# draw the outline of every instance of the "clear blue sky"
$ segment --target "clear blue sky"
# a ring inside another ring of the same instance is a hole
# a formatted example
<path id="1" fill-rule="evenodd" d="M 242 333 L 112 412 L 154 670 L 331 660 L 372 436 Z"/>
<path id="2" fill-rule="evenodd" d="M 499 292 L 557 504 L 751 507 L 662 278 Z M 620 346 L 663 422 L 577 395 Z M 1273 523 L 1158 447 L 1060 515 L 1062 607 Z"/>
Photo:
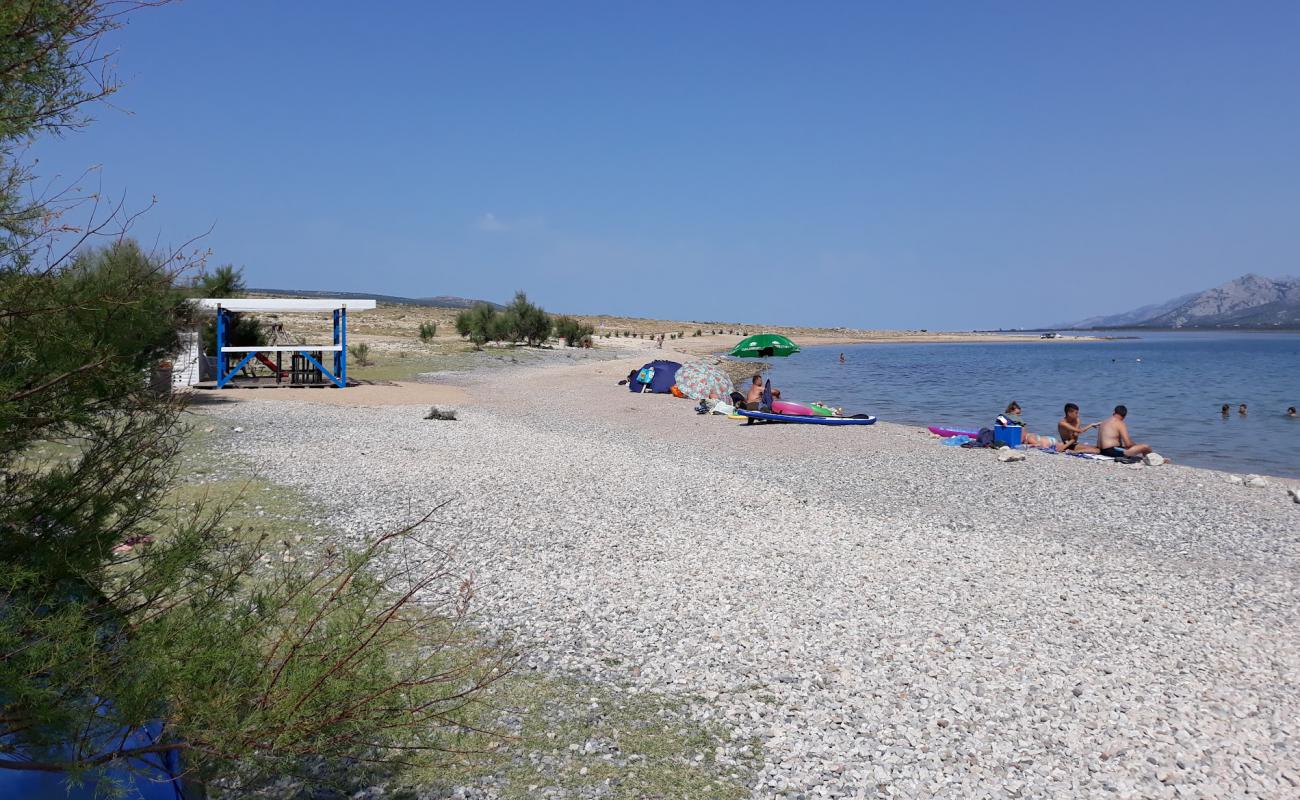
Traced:
<path id="1" fill-rule="evenodd" d="M 505 299 L 518 287 L 553 310 L 801 324 L 944 329 L 1047 324 L 1166 299 L 1253 271 L 1270 275 L 1300 273 L 1300 3 L 751 3 L 253 2 L 192 0 L 138 16 L 113 39 L 126 87 L 87 131 L 40 145 L 41 173 L 70 175 L 99 163 L 105 190 L 160 204 L 135 229 L 142 240 L 178 243 L 212 226 L 213 262 L 243 265 L 251 285 Z"/>

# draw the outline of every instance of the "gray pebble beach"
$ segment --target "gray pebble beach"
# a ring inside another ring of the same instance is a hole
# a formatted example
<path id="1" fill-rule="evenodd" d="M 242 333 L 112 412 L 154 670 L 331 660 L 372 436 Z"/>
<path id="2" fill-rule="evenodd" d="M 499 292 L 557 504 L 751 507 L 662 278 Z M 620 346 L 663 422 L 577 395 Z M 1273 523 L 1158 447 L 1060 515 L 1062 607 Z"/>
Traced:
<path id="1" fill-rule="evenodd" d="M 882 422 L 866 428 L 758 425 L 694 414 L 688 401 L 631 393 L 616 384 L 631 361 L 592 362 L 473 374 L 459 379 L 474 401 L 457 406 L 457 421 L 425 420 L 426 406 L 348 407 L 251 398 L 201 409 L 243 427 L 217 445 L 271 479 L 303 490 L 356 545 L 446 502 L 433 534 L 454 550 L 458 570 L 478 581 L 475 624 L 526 643 L 529 664 L 640 691 L 688 697 L 693 716 L 727 726 L 736 752 L 760 742 L 764 756 L 753 797 L 939 797 L 1300 798 L 1300 509 L 1281 480 L 1260 488 L 1230 483 L 1225 474 L 1179 466 L 1129 467 L 1031 451 L 1024 462 L 1000 463 L 993 452 L 942 447 L 924 431 Z"/>

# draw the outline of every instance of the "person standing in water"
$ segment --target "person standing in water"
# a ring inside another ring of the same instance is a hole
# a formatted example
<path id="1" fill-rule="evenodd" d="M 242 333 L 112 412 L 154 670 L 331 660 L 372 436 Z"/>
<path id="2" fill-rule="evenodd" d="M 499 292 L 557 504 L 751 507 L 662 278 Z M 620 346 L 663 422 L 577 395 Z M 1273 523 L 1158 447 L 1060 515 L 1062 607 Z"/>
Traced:
<path id="1" fill-rule="evenodd" d="M 1221 414 L 1224 419 L 1227 419 L 1230 415 L 1230 404 L 1224 403 L 1221 407 Z"/>
<path id="2" fill-rule="evenodd" d="M 1246 416 L 1248 412 L 1246 403 L 1241 403 L 1238 408 L 1238 412 L 1239 416 Z"/>
<path id="3" fill-rule="evenodd" d="M 844 364 L 842 363 L 846 363 L 846 359 L 844 354 L 842 351 L 839 355 L 839 363 Z"/>
<path id="4" fill-rule="evenodd" d="M 1295 406 L 1292 406 L 1287 408 L 1286 416 L 1293 418 L 1297 417 L 1297 410 Z"/>

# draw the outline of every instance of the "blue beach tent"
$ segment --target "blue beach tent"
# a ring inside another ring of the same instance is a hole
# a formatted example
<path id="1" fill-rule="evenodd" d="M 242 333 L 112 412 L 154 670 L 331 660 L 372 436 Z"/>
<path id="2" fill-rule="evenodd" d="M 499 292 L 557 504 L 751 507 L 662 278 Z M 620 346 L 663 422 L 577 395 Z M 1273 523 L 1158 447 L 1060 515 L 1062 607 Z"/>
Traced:
<path id="1" fill-rule="evenodd" d="M 641 369 L 645 370 L 653 368 L 654 372 L 652 379 L 648 386 L 635 380 L 635 375 L 628 383 L 629 391 L 636 393 L 644 392 L 651 393 L 669 393 L 675 382 L 677 370 L 681 367 L 681 363 L 665 360 L 655 360 L 645 364 Z"/>
<path id="2" fill-rule="evenodd" d="M 77 779 L 64 773 L 0 768 L 0 798 L 30 800 L 98 800 L 107 796 L 124 800 L 184 800 L 193 795 L 186 792 L 181 780 L 182 768 L 178 754 L 174 751 L 135 755 L 119 765 L 114 762 L 92 775 L 86 774 Z M 162 735 L 162 725 L 156 721 L 128 731 L 119 730 L 115 736 L 102 736 L 105 752 L 112 750 L 130 750 L 154 745 Z M 23 761 L 18 754 L 0 752 L 0 760 Z M 6 743 L 0 738 L 0 747 Z"/>

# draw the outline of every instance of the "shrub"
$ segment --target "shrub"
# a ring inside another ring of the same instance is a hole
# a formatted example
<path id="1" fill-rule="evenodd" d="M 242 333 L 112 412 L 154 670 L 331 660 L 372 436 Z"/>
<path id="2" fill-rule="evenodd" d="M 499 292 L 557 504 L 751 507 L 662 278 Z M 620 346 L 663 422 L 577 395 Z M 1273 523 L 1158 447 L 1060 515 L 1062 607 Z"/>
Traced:
<path id="1" fill-rule="evenodd" d="M 518 291 L 512 302 L 500 315 L 503 321 L 501 331 L 503 338 L 513 342 L 524 341 L 532 347 L 542 344 L 551 336 L 553 325 L 551 318 L 542 308 L 530 302 L 523 291 Z"/>
<path id="2" fill-rule="evenodd" d="M 457 419 L 456 410 L 451 408 L 443 409 L 433 405 L 424 419 L 429 420 L 454 421 Z"/>
<path id="3" fill-rule="evenodd" d="M 588 340 L 594 331 L 593 327 L 568 316 L 561 316 L 555 320 L 555 334 L 564 340 L 567 346 L 574 347 L 582 345 L 584 340 Z"/>
<path id="4" fill-rule="evenodd" d="M 365 343 L 360 343 L 349 346 L 348 350 L 350 355 L 356 360 L 358 366 L 367 366 L 373 363 L 369 360 L 370 352 L 370 346 Z"/>
<path id="5" fill-rule="evenodd" d="M 480 349 L 489 341 L 495 340 L 500 333 L 501 325 L 497 311 L 491 306 L 485 303 L 480 303 L 458 314 L 455 320 L 455 327 L 458 335 L 467 338 L 474 345 L 475 349 Z"/>
<path id="6" fill-rule="evenodd" d="M 428 342 L 436 336 L 437 328 L 436 323 L 426 322 L 419 325 L 419 337 L 422 342 Z"/>
<path id="7" fill-rule="evenodd" d="M 703 335 L 701 329 L 697 329 L 694 334 L 695 337 L 700 337 Z"/>

